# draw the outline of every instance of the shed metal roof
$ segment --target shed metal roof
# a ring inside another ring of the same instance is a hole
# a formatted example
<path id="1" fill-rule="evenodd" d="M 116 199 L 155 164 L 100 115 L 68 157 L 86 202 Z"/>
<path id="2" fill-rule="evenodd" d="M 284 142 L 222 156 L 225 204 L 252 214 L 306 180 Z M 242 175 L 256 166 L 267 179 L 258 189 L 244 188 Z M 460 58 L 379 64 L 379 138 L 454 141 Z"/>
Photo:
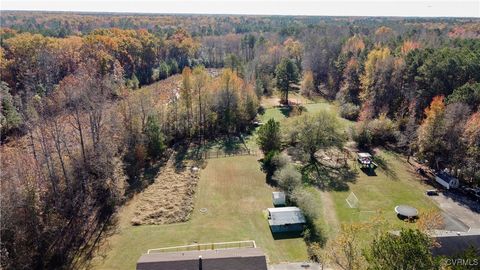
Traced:
<path id="1" fill-rule="evenodd" d="M 274 226 L 294 224 L 302 224 L 306 222 L 305 218 L 301 210 L 297 207 L 281 207 L 279 208 L 268 208 L 268 210 L 270 214 L 269 222 L 270 226 Z"/>

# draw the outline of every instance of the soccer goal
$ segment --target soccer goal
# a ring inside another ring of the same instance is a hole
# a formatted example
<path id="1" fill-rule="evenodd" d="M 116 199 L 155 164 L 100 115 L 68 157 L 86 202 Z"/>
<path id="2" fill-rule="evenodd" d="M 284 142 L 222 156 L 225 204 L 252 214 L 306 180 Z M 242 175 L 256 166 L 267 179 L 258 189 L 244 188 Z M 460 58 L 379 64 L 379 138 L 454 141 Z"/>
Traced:
<path id="1" fill-rule="evenodd" d="M 355 192 L 351 192 L 347 198 L 346 197 L 346 201 L 350 208 L 358 208 L 359 206 L 359 201 L 357 197 L 354 193 Z"/>

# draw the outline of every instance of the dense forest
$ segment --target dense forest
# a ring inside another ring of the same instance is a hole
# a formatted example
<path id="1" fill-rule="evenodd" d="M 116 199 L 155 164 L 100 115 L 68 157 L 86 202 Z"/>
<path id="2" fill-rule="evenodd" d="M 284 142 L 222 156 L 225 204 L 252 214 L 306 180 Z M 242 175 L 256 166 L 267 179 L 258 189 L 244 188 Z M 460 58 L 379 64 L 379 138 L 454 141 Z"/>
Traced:
<path id="1" fill-rule="evenodd" d="M 211 139 L 242 134 L 250 129 L 260 107 L 262 97 L 281 92 L 284 106 L 298 106 L 288 98 L 290 92 L 297 91 L 306 96 L 323 98 L 338 104 L 342 117 L 357 122 L 349 135 L 362 148 L 382 146 L 419 159 L 438 170 L 447 168 L 465 184 L 480 184 L 480 21 L 475 19 L 435 19 L 232 16 L 102 14 L 2 12 L 0 33 L 1 109 L 1 174 L 2 182 L 1 267 L 7 269 L 77 269 L 89 261 L 103 235 L 115 221 L 115 211 L 130 195 L 148 185 L 143 173 L 149 168 L 160 165 L 171 149 L 183 144 L 200 144 Z M 145 86 L 171 76 L 181 76 L 181 85 L 171 93 L 166 91 L 159 96 L 145 90 Z"/>

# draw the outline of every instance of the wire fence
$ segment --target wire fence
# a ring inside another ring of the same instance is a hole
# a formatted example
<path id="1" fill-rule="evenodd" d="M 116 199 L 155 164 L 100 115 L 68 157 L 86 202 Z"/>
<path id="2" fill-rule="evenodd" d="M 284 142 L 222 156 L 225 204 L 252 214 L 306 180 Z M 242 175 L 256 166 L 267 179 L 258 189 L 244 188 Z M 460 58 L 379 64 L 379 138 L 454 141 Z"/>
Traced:
<path id="1" fill-rule="evenodd" d="M 257 151 L 249 149 L 239 149 L 230 151 L 218 150 L 212 150 L 206 151 L 201 153 L 201 158 L 206 159 L 220 158 L 227 157 L 238 156 L 257 155 Z"/>
<path id="2" fill-rule="evenodd" d="M 149 254 L 153 253 L 174 252 L 192 251 L 213 250 L 229 249 L 238 248 L 256 248 L 256 244 L 254 240 L 248 240 L 244 241 L 225 242 L 211 243 L 207 243 L 187 245 L 170 247 L 150 249 L 146 252 Z"/>

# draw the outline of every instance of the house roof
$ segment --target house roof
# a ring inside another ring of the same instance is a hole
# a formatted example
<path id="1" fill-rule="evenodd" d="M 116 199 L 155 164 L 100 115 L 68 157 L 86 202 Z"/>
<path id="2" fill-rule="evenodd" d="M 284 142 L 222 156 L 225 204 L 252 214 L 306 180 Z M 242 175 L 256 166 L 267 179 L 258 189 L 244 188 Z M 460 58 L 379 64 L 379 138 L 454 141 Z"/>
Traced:
<path id="1" fill-rule="evenodd" d="M 474 247 L 477 251 L 477 255 L 480 256 L 480 234 L 478 233 L 473 234 L 467 233 L 462 233 L 458 232 L 456 233 L 446 234 L 448 233 L 438 234 L 433 236 L 436 240 L 439 245 L 432 249 L 432 253 L 436 256 L 448 256 L 455 255 L 461 253 L 470 247 Z"/>
<path id="2" fill-rule="evenodd" d="M 270 214 L 269 222 L 270 226 L 286 225 L 291 224 L 302 224 L 306 222 L 305 218 L 301 210 L 297 207 L 281 207 L 279 208 L 268 208 L 268 210 Z"/>
<path id="3" fill-rule="evenodd" d="M 199 269 L 200 255 L 202 259 L 202 270 L 241 270 L 245 269 L 260 270 L 266 270 L 267 268 L 265 256 L 264 252 L 259 248 L 233 248 L 230 249 L 194 251 L 172 252 L 152 253 L 142 255 L 137 262 L 137 270 L 170 270 Z"/>
<path id="4" fill-rule="evenodd" d="M 436 230 L 428 234 L 433 237 L 438 245 L 436 245 L 431 249 L 434 256 L 454 256 L 465 251 L 467 249 L 471 247 L 475 248 L 478 256 L 480 256 L 480 231 L 468 232 L 463 232 L 440 230 Z M 400 233 L 400 231 L 391 231 L 391 233 L 398 236 Z"/>

